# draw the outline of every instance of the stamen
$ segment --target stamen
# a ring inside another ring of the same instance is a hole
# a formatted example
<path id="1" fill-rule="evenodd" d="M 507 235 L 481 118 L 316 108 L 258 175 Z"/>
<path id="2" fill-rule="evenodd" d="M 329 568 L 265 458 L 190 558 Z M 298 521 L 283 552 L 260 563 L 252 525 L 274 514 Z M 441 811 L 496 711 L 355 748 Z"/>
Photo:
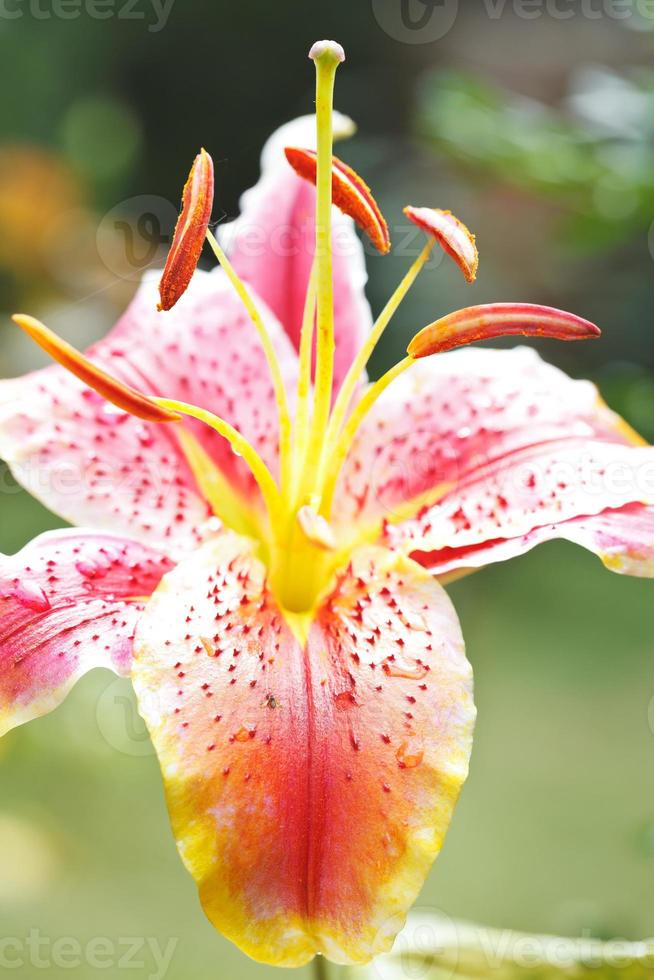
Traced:
<path id="1" fill-rule="evenodd" d="M 479 256 L 475 241 L 475 237 L 461 221 L 449 211 L 424 207 L 416 208 L 408 205 L 404 210 L 404 214 L 415 224 L 438 242 L 447 254 L 451 256 L 462 271 L 467 282 L 471 283 L 475 280 L 479 262 Z"/>
<path id="2" fill-rule="evenodd" d="M 154 399 L 143 394 L 132 387 L 114 378 L 87 358 L 34 317 L 17 313 L 12 318 L 50 357 L 108 401 L 129 414 L 151 422 L 162 423 L 176 422 L 181 420 L 181 415 L 162 406 Z"/>
<path id="3" fill-rule="evenodd" d="M 207 229 L 206 237 L 219 263 L 229 279 L 247 311 L 257 331 L 267 362 L 271 377 L 278 411 L 280 446 L 280 462 L 282 486 L 287 487 L 290 481 L 291 451 L 291 421 L 286 390 L 279 363 L 278 357 L 265 324 L 247 289 L 230 262 L 214 235 Z"/>
<path id="4" fill-rule="evenodd" d="M 391 246 L 388 226 L 368 186 L 356 172 L 337 157 L 332 155 L 332 194 L 333 202 L 341 211 L 350 216 L 368 236 L 375 247 L 382 254 L 387 254 Z M 286 147 L 285 152 L 286 158 L 298 175 L 316 185 L 317 173 L 317 155 L 313 150 L 294 147 Z"/>
<path id="5" fill-rule="evenodd" d="M 280 527 L 281 508 L 281 502 L 277 485 L 267 466 L 252 445 L 232 426 L 224 420 L 204 409 L 175 399 L 155 398 L 156 404 L 169 411 L 194 418 L 206 424 L 229 442 L 234 452 L 244 459 L 251 471 L 260 489 L 267 508 L 273 532 Z"/>
<path id="6" fill-rule="evenodd" d="M 369 387 L 350 416 L 330 456 L 329 464 L 325 477 L 320 512 L 325 518 L 329 519 L 332 504 L 338 478 L 343 464 L 358 430 L 372 407 L 389 385 L 399 376 L 414 364 L 413 357 L 406 357 L 387 372 L 375 383 Z"/>
<path id="7" fill-rule="evenodd" d="M 305 301 L 301 331 L 299 358 L 299 366 L 295 434 L 293 453 L 293 488 L 297 484 L 298 471 L 304 459 L 309 427 L 309 417 L 314 328 L 316 311 L 316 289 L 317 269 L 316 260 L 314 259 Z M 289 497 L 294 498 L 293 491 Z"/>
<path id="8" fill-rule="evenodd" d="M 362 376 L 368 362 L 386 328 L 416 279 L 419 273 L 428 260 L 434 245 L 434 239 L 430 239 L 425 245 L 421 253 L 412 265 L 387 303 L 358 352 L 347 373 L 340 390 L 333 409 L 326 442 L 330 448 L 338 436 L 357 384 Z M 327 448 L 327 459 L 331 449 Z"/>
<path id="9" fill-rule="evenodd" d="M 177 222 L 172 243 L 159 285 L 160 299 L 159 310 L 168 310 L 172 308 L 187 289 L 201 254 L 213 204 L 214 182 L 213 160 L 203 148 L 195 159 L 183 190 L 182 201 L 182 209 Z"/>
<path id="10" fill-rule="evenodd" d="M 504 336 L 518 335 L 546 337 L 567 341 L 585 340 L 600 336 L 600 329 L 591 322 L 567 312 L 541 305 L 508 303 L 476 306 L 457 311 L 434 322 L 419 332 L 409 344 L 408 353 L 413 358 L 419 358 L 446 351 L 478 341 Z"/>
<path id="11" fill-rule="evenodd" d="M 191 431 L 183 426 L 177 426 L 174 431 L 178 438 L 184 455 L 200 491 L 211 507 L 214 514 L 226 525 L 233 530 L 250 537 L 258 537 L 259 530 L 256 519 L 258 515 L 232 486 L 230 482 L 223 474 Z"/>

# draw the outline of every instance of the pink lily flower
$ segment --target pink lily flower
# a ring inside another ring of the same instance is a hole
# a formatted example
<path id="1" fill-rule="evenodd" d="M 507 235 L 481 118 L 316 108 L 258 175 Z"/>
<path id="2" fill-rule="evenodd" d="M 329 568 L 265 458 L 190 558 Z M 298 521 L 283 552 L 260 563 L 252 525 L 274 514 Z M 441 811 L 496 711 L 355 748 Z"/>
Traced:
<path id="1" fill-rule="evenodd" d="M 568 340 L 596 337 L 598 328 L 569 313 L 523 304 L 471 307 L 430 324 L 413 339 L 408 356 L 374 384 L 365 383 L 367 359 L 437 242 L 472 281 L 478 265 L 474 240 L 463 224 L 446 211 L 415 208 L 406 213 L 427 232 L 427 243 L 374 325 L 364 296 L 365 266 L 351 215 L 385 252 L 387 227 L 364 182 L 332 155 L 332 132 L 348 131 L 348 121 L 331 113 L 331 92 L 343 49 L 324 41 L 311 50 L 317 68 L 316 116 L 283 126 L 264 149 L 261 181 L 244 196 L 242 214 L 219 243 L 207 232 L 222 269 L 193 273 L 210 216 L 213 168 L 204 150 L 193 166 L 161 291 L 149 277 L 110 335 L 81 356 L 31 317 L 16 321 L 62 364 L 0 384 L 0 452 L 19 482 L 60 516 L 84 529 L 49 533 L 0 561 L 0 733 L 55 708 L 83 672 L 100 665 L 131 676 L 159 758 L 177 844 L 211 922 L 255 960 L 296 967 L 321 954 L 338 963 L 362 963 L 389 949 L 440 848 L 468 768 L 475 714 L 471 674 L 456 614 L 442 584 L 447 579 L 525 552 L 541 541 L 564 537 L 596 552 L 613 571 L 654 576 L 654 453 L 601 401 L 593 384 L 571 380 L 529 350 L 444 350 L 502 334 L 526 333 Z"/>

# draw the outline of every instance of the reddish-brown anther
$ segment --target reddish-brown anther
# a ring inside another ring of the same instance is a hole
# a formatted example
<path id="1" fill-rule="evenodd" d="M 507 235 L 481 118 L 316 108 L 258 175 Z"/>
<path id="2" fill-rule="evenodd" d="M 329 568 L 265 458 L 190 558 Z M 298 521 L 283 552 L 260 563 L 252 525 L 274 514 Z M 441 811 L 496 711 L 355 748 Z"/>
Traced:
<path id="1" fill-rule="evenodd" d="M 408 355 L 417 359 L 463 346 L 477 341 L 512 335 L 538 336 L 567 341 L 590 339 L 600 335 L 600 329 L 591 322 L 567 312 L 544 306 L 530 304 L 498 303 L 465 308 L 448 315 L 427 326 L 414 337 L 408 348 Z"/>
<path id="2" fill-rule="evenodd" d="M 200 257 L 212 211 L 214 190 L 214 171 L 212 157 L 202 148 L 194 161 L 182 194 L 182 208 L 176 226 L 171 247 L 159 285 L 160 302 L 158 306 L 158 310 L 168 310 L 172 308 L 187 289 Z"/>
<path id="3" fill-rule="evenodd" d="M 46 353 L 79 379 L 107 400 L 129 414 L 148 421 L 160 423 L 179 421 L 181 416 L 159 405 L 154 401 L 130 386 L 114 378 L 87 358 L 34 317 L 22 314 L 16 314 L 12 318 Z"/>
<path id="4" fill-rule="evenodd" d="M 406 206 L 403 213 L 427 234 L 435 238 L 445 252 L 451 256 L 461 270 L 467 282 L 471 283 L 475 281 L 479 260 L 475 237 L 463 223 L 449 211 L 433 208 Z"/>
<path id="5" fill-rule="evenodd" d="M 336 157 L 332 156 L 332 202 L 344 213 L 350 216 L 367 235 L 379 253 L 385 254 L 389 252 L 391 243 L 387 224 L 368 186 L 356 172 Z M 317 174 L 317 155 L 315 151 L 294 147 L 286 147 L 285 152 L 286 158 L 298 175 L 315 185 Z"/>

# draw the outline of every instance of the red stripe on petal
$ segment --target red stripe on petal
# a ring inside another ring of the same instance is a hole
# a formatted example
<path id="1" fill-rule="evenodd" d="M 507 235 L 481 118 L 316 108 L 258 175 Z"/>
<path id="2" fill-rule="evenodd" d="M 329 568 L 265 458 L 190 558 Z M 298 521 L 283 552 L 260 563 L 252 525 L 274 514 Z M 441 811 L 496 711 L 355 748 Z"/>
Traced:
<path id="1" fill-rule="evenodd" d="M 551 338 L 566 341 L 586 340 L 600 336 L 600 330 L 596 325 L 576 315 L 550 307 L 528 304 L 499 303 L 466 308 L 448 315 L 427 326 L 414 337 L 407 350 L 411 357 L 420 358 L 470 344 L 478 341 L 513 335 L 520 335 Z"/>
<path id="2" fill-rule="evenodd" d="M 461 270 L 467 282 L 471 283 L 475 280 L 478 268 L 479 258 L 474 236 L 463 223 L 449 211 L 424 207 L 406 206 L 403 213 L 415 224 L 428 234 L 434 237 L 445 251 L 452 257 Z"/>
<path id="3" fill-rule="evenodd" d="M 212 158 L 203 148 L 195 159 L 183 190 L 182 201 L 182 209 L 177 222 L 172 243 L 159 286 L 160 299 L 159 310 L 169 310 L 174 306 L 186 290 L 199 261 L 212 211 L 214 191 L 214 171 Z"/>
<path id="4" fill-rule="evenodd" d="M 439 850 L 467 769 L 474 715 L 470 671 L 455 613 L 443 589 L 415 563 L 378 548 L 357 552 L 314 618 L 306 644 L 293 632 L 268 589 L 264 569 L 246 540 L 226 533 L 201 549 L 164 579 L 141 621 L 135 644 L 134 686 L 161 763 L 174 830 L 184 861 L 196 880 L 208 919 L 253 958 L 275 965 L 301 966 L 319 952 L 339 963 L 363 963 L 389 947 Z"/>
<path id="5" fill-rule="evenodd" d="M 131 415 L 148 421 L 161 423 L 179 421 L 181 416 L 160 406 L 154 401 L 130 386 L 118 380 L 96 365 L 34 317 L 17 313 L 12 318 L 17 325 L 51 357 L 79 379 L 107 400 Z"/>
<path id="6" fill-rule="evenodd" d="M 332 192 L 333 202 L 341 211 L 350 216 L 368 236 L 375 247 L 382 255 L 390 251 L 390 238 L 387 224 L 368 186 L 354 170 L 334 156 L 332 160 Z M 317 173 L 317 153 L 312 150 L 288 146 L 285 150 L 287 160 L 299 176 L 315 185 Z"/>

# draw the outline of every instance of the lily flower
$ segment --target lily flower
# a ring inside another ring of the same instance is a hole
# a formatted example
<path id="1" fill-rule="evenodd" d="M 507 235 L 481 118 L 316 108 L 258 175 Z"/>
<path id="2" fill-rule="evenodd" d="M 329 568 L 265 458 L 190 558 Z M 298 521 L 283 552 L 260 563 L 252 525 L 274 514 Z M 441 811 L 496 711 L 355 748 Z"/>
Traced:
<path id="1" fill-rule="evenodd" d="M 569 313 L 524 303 L 472 307 L 438 320 L 416 336 L 403 360 L 372 385 L 364 375 L 370 355 L 437 242 L 472 281 L 478 264 L 474 238 L 450 212 L 415 207 L 407 213 L 427 234 L 425 246 L 373 325 L 364 295 L 365 271 L 354 221 L 386 252 L 388 228 L 364 181 L 333 157 L 333 136 L 352 130 L 348 120 L 332 113 L 332 86 L 344 52 L 331 41 L 312 48 L 316 69 L 316 115 L 284 126 L 264 149 L 261 182 L 244 196 L 242 215 L 219 241 L 208 231 L 214 172 L 205 150 L 194 163 L 162 283 L 147 278 L 111 335 L 81 355 L 28 316 L 15 318 L 61 364 L 0 385 L 0 452 L 22 485 L 78 529 L 49 533 L 0 561 L 0 727 L 4 731 L 56 707 L 79 675 L 98 665 L 130 675 L 160 761 L 174 834 L 210 921 L 245 952 L 263 963 L 299 967 L 319 953 L 338 963 L 364 963 L 389 948 L 439 851 L 468 768 L 474 721 L 472 677 L 457 616 L 442 584 L 447 579 L 526 551 L 541 541 L 562 536 L 593 550 L 615 571 L 654 575 L 654 453 L 602 402 L 591 383 L 573 381 L 528 350 L 446 350 L 486 338 L 518 333 L 574 340 L 597 336 L 597 327 Z M 222 268 L 192 274 L 205 234 Z"/>

